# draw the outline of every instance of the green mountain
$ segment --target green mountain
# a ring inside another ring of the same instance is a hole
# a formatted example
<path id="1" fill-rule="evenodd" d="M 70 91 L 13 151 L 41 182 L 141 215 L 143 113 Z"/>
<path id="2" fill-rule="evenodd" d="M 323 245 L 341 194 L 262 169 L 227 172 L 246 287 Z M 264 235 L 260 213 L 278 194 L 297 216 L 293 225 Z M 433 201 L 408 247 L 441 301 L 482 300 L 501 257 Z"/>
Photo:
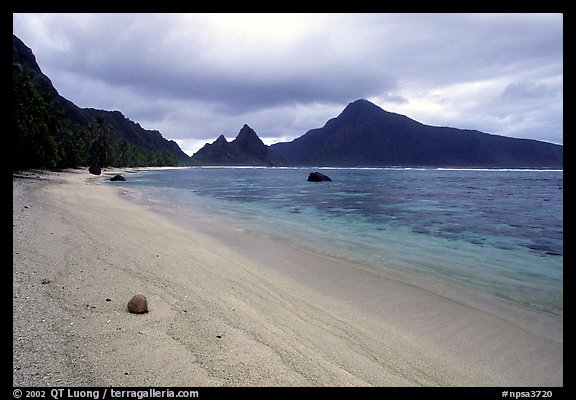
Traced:
<path id="1" fill-rule="evenodd" d="M 59 94 L 48 77 L 42 73 L 31 50 L 20 39 L 13 35 L 13 124 L 11 148 L 13 169 L 33 167 L 71 167 L 92 165 L 107 166 L 164 166 L 189 165 L 191 159 L 180 148 L 176 142 L 163 138 L 159 131 L 147 130 L 127 118 L 120 111 L 108 111 L 89 108 L 80 108 Z"/>
<path id="2" fill-rule="evenodd" d="M 287 159 L 290 165 L 305 166 L 339 166 L 343 167 L 360 166 L 368 167 L 399 166 L 470 167 L 495 168 L 563 168 L 563 146 L 534 140 L 513 138 L 484 133 L 476 130 L 465 130 L 447 127 L 428 126 L 404 116 L 386 111 L 366 100 L 360 99 L 349 104 L 337 117 L 330 120 L 321 128 L 310 130 L 300 137 L 290 142 L 273 144 L 270 148 L 275 155 Z"/>
<path id="3" fill-rule="evenodd" d="M 235 140 L 229 143 L 223 135 L 211 144 L 207 144 L 191 157 L 187 156 L 174 141 L 164 139 L 158 131 L 147 130 L 127 118 L 120 112 L 78 107 L 58 93 L 47 76 L 42 73 L 31 50 L 13 34 L 13 120 L 11 140 L 12 169 L 36 167 L 115 166 L 214 165 L 259 166 L 370 166 L 375 167 L 396 166 L 469 167 L 494 168 L 563 168 L 563 146 L 534 140 L 511 138 L 477 131 L 426 125 L 399 114 L 388 112 L 364 99 L 353 101 L 336 117 L 328 121 L 322 128 L 312 129 L 293 141 L 266 146 L 248 125 L 244 125 Z"/>
<path id="4" fill-rule="evenodd" d="M 220 135 L 214 143 L 207 144 L 191 157 L 191 161 L 193 165 L 209 165 L 232 166 L 277 166 L 286 165 L 287 162 L 280 157 L 273 154 L 268 147 L 263 143 L 254 130 L 245 124 L 236 137 L 231 143 L 227 141 L 224 135 Z"/>

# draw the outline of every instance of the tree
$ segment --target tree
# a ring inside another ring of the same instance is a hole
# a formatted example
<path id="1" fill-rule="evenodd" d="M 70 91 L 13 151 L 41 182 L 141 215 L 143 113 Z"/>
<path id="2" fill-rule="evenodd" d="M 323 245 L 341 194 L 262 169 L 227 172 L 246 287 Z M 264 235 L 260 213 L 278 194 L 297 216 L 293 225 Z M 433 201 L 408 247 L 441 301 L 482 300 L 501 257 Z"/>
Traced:
<path id="1" fill-rule="evenodd" d="M 23 71 L 19 65 L 14 65 L 13 72 L 13 110 L 12 133 L 12 164 L 14 169 L 45 166 L 54 167 L 61 161 L 58 152 L 57 141 L 50 129 L 55 126 L 55 122 L 51 117 L 48 106 L 43 98 L 38 92 L 32 82 L 31 76 Z"/>
<path id="2" fill-rule="evenodd" d="M 109 165 L 109 149 L 110 133 L 109 135 L 110 128 L 102 118 L 96 118 L 96 120 L 89 124 L 86 130 L 89 142 L 88 153 L 89 164 L 94 165 L 105 166 Z"/>

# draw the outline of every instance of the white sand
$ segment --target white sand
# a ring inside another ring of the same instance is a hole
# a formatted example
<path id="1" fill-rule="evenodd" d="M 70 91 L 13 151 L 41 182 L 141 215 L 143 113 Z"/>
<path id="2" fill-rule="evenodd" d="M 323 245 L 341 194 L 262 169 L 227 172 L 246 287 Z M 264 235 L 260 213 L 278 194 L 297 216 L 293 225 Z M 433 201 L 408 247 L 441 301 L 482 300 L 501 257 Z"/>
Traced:
<path id="1" fill-rule="evenodd" d="M 122 199 L 115 188 L 102 183 L 103 179 L 82 170 L 40 174 L 42 180 L 14 178 L 13 183 L 13 384 L 19 386 L 295 386 L 563 386 L 563 352 L 562 333 L 546 334 L 515 322 L 346 263 L 241 232 L 226 231 L 225 226 L 213 234 L 184 228 L 151 211 Z M 139 315 L 127 313 L 126 304 L 135 293 L 142 293 L 149 299 L 150 313 Z"/>

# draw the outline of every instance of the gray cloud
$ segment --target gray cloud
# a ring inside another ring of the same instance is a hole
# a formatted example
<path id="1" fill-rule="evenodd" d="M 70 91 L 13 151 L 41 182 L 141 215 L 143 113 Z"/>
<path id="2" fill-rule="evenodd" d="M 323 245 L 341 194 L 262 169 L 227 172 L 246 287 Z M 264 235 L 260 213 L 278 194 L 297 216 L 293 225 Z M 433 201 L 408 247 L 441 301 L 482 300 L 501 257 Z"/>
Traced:
<path id="1" fill-rule="evenodd" d="M 548 99 L 560 101 L 562 100 L 562 82 L 555 82 L 551 83 L 532 81 L 516 81 L 518 82 L 513 82 L 507 85 L 502 94 L 503 99 L 518 100 L 529 100 L 544 101 Z"/>
<path id="2" fill-rule="evenodd" d="M 43 71 L 49 76 L 60 93 L 80 106 L 119 110 L 146 128 L 160 130 L 165 137 L 189 144 L 188 153 L 199 147 L 203 141 L 212 141 L 220 134 L 235 135 L 244 123 L 249 123 L 264 140 L 288 140 L 321 125 L 339 113 L 347 103 L 358 98 L 367 98 L 388 110 L 405 114 L 424 123 L 470 128 L 501 134 L 520 135 L 562 143 L 562 121 L 563 39 L 562 14 L 307 14 L 285 15 L 122 14 L 14 14 L 14 31 L 34 52 Z"/>

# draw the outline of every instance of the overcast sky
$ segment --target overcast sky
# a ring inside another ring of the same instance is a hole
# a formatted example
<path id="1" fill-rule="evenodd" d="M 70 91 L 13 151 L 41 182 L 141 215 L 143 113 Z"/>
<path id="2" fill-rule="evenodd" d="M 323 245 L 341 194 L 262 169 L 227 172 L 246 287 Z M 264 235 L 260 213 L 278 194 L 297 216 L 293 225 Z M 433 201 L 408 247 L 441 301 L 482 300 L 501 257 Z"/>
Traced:
<path id="1" fill-rule="evenodd" d="M 563 14 L 449 14 L 13 14 L 13 31 L 34 53 L 42 71 L 49 76 L 59 93 L 79 106 L 119 111 L 145 128 L 159 130 L 165 138 L 174 140 L 190 155 L 222 134 L 232 141 L 245 123 L 252 127 L 266 144 L 291 140 L 337 116 L 349 102 L 364 97 L 386 110 L 402 114 L 425 124 L 480 130 L 489 133 L 563 143 Z"/>

